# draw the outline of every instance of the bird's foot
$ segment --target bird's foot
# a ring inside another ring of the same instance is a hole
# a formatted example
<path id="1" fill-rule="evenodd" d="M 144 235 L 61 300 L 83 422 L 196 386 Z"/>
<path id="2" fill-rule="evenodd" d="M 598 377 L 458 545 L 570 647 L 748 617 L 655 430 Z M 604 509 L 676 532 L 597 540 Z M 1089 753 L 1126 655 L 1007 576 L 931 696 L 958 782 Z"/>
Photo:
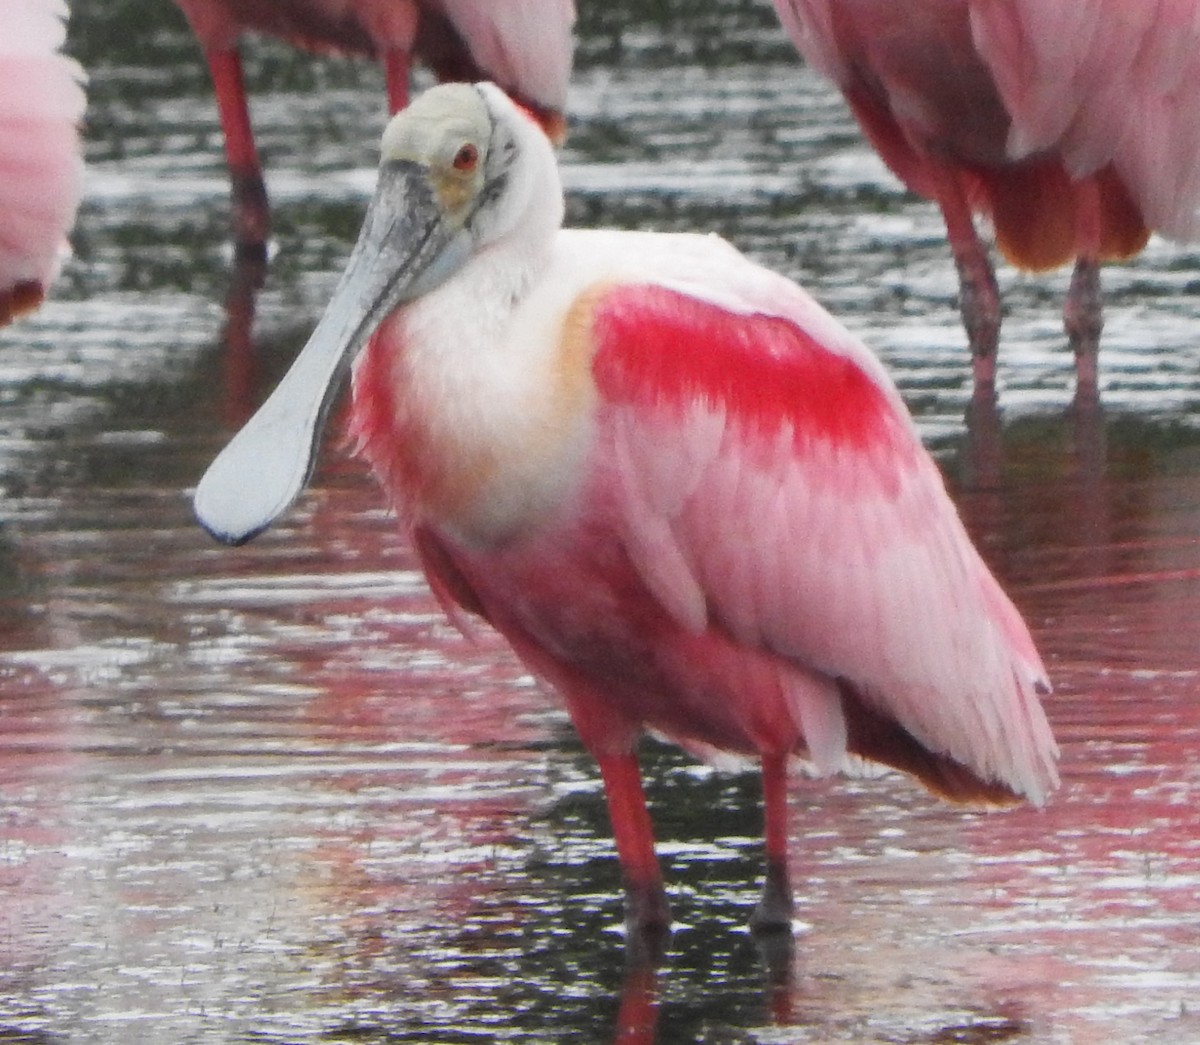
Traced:
<path id="1" fill-rule="evenodd" d="M 671 916 L 668 900 L 660 881 L 644 884 L 626 883 L 626 909 L 625 920 L 628 958 L 631 962 L 657 964 L 661 961 L 671 934 Z"/>
<path id="2" fill-rule="evenodd" d="M 253 264 L 265 265 L 267 257 L 267 246 L 269 235 L 269 202 L 261 175 L 257 169 L 245 170 L 231 170 L 232 221 L 238 265 Z"/>
<path id="3" fill-rule="evenodd" d="M 629 925 L 627 929 L 626 942 L 626 963 L 629 968 L 643 966 L 656 968 L 663 964 L 672 933 L 670 927 L 657 924 L 639 926 Z"/>
<path id="4" fill-rule="evenodd" d="M 973 345 L 972 366 L 973 384 L 971 409 L 979 409 L 987 407 L 993 408 L 997 400 L 996 385 L 996 356 L 994 351 L 989 354 L 975 354 Z"/>
<path id="5" fill-rule="evenodd" d="M 787 866 L 776 860 L 768 860 L 762 894 L 750 918 L 750 928 L 757 934 L 791 933 L 793 924 L 794 902 Z"/>
<path id="6" fill-rule="evenodd" d="M 994 361 L 988 361 L 991 365 L 985 376 L 981 376 L 980 369 L 976 367 L 971 398 L 967 406 L 966 417 L 968 424 L 973 422 L 990 423 L 999 418 L 999 402 L 994 379 Z"/>
<path id="7" fill-rule="evenodd" d="M 1098 262 L 1088 257 L 1080 257 L 1076 262 L 1063 311 L 1064 328 L 1075 359 L 1076 373 L 1076 399 L 1098 398 L 1098 353 L 1103 321 Z"/>
<path id="8" fill-rule="evenodd" d="M 671 908 L 660 882 L 640 888 L 625 888 L 625 956 L 630 966 L 646 965 L 657 966 L 661 963 L 671 938 Z"/>
<path id="9" fill-rule="evenodd" d="M 1076 386 L 1070 409 L 1071 414 L 1078 420 L 1094 424 L 1097 420 L 1102 420 L 1104 411 L 1097 383 L 1093 380 L 1089 382 L 1077 380 Z"/>
<path id="10" fill-rule="evenodd" d="M 966 410 L 966 435 L 963 457 L 964 474 L 963 479 L 968 486 L 975 489 L 995 489 L 1000 485 L 1003 465 L 1002 415 L 993 388 L 982 393 L 977 386 Z"/>
<path id="11" fill-rule="evenodd" d="M 772 1010 L 777 1022 L 783 1024 L 790 1023 L 793 1008 L 795 943 L 793 922 L 794 904 L 787 868 L 782 862 L 768 859 L 766 876 L 762 895 L 750 919 L 750 925 L 758 952 L 767 972 Z"/>
<path id="12" fill-rule="evenodd" d="M 1097 337 L 1084 344 L 1080 343 L 1073 334 L 1070 339 L 1075 358 L 1076 380 L 1074 399 L 1075 404 L 1083 404 L 1090 407 L 1093 403 L 1097 408 L 1100 400 L 1098 377 L 1098 333 Z"/>

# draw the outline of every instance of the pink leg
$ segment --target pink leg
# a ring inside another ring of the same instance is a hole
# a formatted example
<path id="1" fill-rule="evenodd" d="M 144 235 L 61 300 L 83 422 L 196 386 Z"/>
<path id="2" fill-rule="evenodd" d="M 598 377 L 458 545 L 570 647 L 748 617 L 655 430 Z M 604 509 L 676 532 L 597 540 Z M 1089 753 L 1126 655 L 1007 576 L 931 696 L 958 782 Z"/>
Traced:
<path id="1" fill-rule="evenodd" d="M 1076 224 L 1076 241 L 1077 259 L 1064 307 L 1064 326 L 1075 357 L 1077 377 L 1076 401 L 1094 401 L 1098 395 L 1098 361 L 1099 341 L 1103 325 L 1099 272 L 1099 250 L 1101 223 L 1099 187 L 1093 177 L 1079 183 Z"/>
<path id="2" fill-rule="evenodd" d="M 646 805 L 636 755 L 630 753 L 597 755 L 597 759 L 603 778 L 616 846 L 623 874 L 627 898 L 626 921 L 632 932 L 641 935 L 661 934 L 670 927 L 670 912 L 654 847 L 653 829 Z"/>
<path id="3" fill-rule="evenodd" d="M 265 257 L 269 225 L 269 208 L 259 160 L 250 123 L 241 61 L 235 48 L 207 48 L 205 54 L 215 91 L 219 116 L 224 135 L 226 156 L 230 173 L 234 231 L 239 252 Z"/>
<path id="4" fill-rule="evenodd" d="M 783 752 L 765 753 L 762 758 L 762 771 L 765 823 L 765 878 L 762 896 L 751 917 L 751 927 L 756 930 L 779 930 L 792 928 L 793 899 L 788 868 L 788 754 Z"/>
<path id="5" fill-rule="evenodd" d="M 994 271 L 986 250 L 976 231 L 968 202 L 957 179 L 951 170 L 940 170 L 938 174 L 938 202 L 943 214 L 949 241 L 960 281 L 960 308 L 972 356 L 976 398 L 994 396 L 995 369 L 1001 317 L 999 292 Z"/>
<path id="6" fill-rule="evenodd" d="M 384 59 L 385 76 L 388 90 L 389 112 L 395 114 L 407 106 L 409 98 L 409 88 L 411 65 L 411 55 L 408 50 L 392 46 L 385 52 Z"/>

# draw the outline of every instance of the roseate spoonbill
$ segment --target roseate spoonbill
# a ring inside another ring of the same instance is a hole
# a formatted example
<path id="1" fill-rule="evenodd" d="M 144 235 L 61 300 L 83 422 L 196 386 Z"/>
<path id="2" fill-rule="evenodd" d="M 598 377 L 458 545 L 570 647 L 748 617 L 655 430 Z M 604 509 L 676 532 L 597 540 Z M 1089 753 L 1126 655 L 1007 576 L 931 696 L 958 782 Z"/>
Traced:
<path id="1" fill-rule="evenodd" d="M 67 251 L 65 238 L 73 223 L 82 188 L 83 165 L 79 139 L 79 125 L 85 106 L 82 71 L 76 62 L 58 52 L 65 38 L 66 4 L 60 0 L 9 0 L 3 11 L 0 38 L 0 325 L 41 302 Z"/>
<path id="2" fill-rule="evenodd" d="M 651 729 L 702 755 L 726 752 L 762 759 L 768 875 L 755 924 L 790 925 L 786 796 L 788 761 L 802 755 L 824 773 L 871 760 L 908 771 L 937 793 L 964 801 L 1041 803 L 1056 782 L 1056 746 L 1038 699 L 1049 685 L 1026 625 L 976 552 L 896 390 L 873 355 L 793 283 L 749 261 L 716 236 L 561 229 L 564 199 L 551 144 L 535 123 L 492 84 L 435 87 L 394 118 L 384 133 L 378 184 L 346 271 L 308 344 L 267 401 L 211 465 L 194 494 L 198 519 L 217 539 L 234 545 L 252 538 L 289 506 L 307 480 L 334 389 L 355 355 L 350 430 L 408 528 L 431 586 L 452 618 L 475 613 L 500 631 L 532 671 L 556 686 L 603 776 L 633 926 L 650 931 L 667 924 L 668 911 L 634 750 L 640 733 Z"/>
<path id="3" fill-rule="evenodd" d="M 1076 262 L 1064 308 L 1064 324 L 1076 359 L 1077 389 L 1089 399 L 1096 395 L 1101 312 L 1099 261 L 1136 255 L 1154 229 L 1171 238 L 1190 239 L 1200 234 L 1200 3 L 1196 0 L 1004 0 L 773 0 L 780 18 L 807 62 L 838 85 L 872 145 L 908 188 L 940 205 L 960 280 L 960 305 L 971 348 L 977 393 L 992 396 L 1001 311 L 994 271 L 974 226 L 973 211 L 990 217 L 999 249 L 1015 266 L 1037 272 Z"/>
<path id="4" fill-rule="evenodd" d="M 237 40 L 246 30 L 275 35 L 316 52 L 337 52 L 381 58 L 385 67 L 391 112 L 397 111 L 407 103 L 411 59 L 416 55 L 444 81 L 494 80 L 544 121 L 548 130 L 560 138 L 565 130 L 565 101 L 573 54 L 572 31 L 575 14 L 572 0 L 241 0 L 177 0 L 201 44 L 213 80 L 231 180 L 235 235 L 240 252 L 262 255 L 268 232 L 268 202 L 250 121 Z"/>

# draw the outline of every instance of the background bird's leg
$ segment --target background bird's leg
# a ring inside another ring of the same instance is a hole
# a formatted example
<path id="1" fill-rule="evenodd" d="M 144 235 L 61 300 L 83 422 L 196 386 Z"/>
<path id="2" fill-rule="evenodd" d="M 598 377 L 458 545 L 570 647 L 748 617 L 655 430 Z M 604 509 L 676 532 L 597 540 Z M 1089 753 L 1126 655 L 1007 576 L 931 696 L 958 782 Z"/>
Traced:
<path id="1" fill-rule="evenodd" d="M 389 112 L 394 115 L 408 105 L 411 64 L 411 53 L 407 48 L 391 47 L 386 50 L 383 59 L 388 97 Z"/>
<path id="2" fill-rule="evenodd" d="M 412 0 L 390 0 L 386 5 L 376 5 L 373 17 L 378 20 L 369 24 L 373 38 L 380 43 L 387 88 L 389 113 L 393 115 L 408 106 L 411 72 L 421 14 L 420 6 Z"/>
<path id="3" fill-rule="evenodd" d="M 959 304 L 972 356 L 976 399 L 994 396 L 996 358 L 1001 320 L 1001 305 L 995 273 L 986 249 L 976 230 L 968 201 L 958 178 L 951 170 L 937 170 L 937 200 L 942 212 L 959 279 L 960 289 Z"/>
<path id="4" fill-rule="evenodd" d="M 262 392 L 259 386 L 261 374 L 260 359 L 254 341 L 254 322 L 257 294 L 265 284 L 266 260 L 264 256 L 238 252 L 225 301 L 225 325 L 221 336 L 224 388 L 224 415 L 227 425 L 240 426 L 247 422 L 262 399 Z"/>
<path id="5" fill-rule="evenodd" d="M 250 120 L 241 61 L 237 49 L 230 47 L 206 48 L 205 55 L 214 86 L 220 122 L 224 133 L 226 156 L 231 180 L 232 220 L 238 254 L 265 260 L 269 225 L 269 205 Z"/>
<path id="6" fill-rule="evenodd" d="M 1064 327 L 1075 357 L 1076 371 L 1076 400 L 1095 400 L 1098 395 L 1098 361 L 1099 341 L 1103 325 L 1099 270 L 1099 254 L 1101 234 L 1101 203 L 1098 183 L 1093 176 L 1079 181 L 1076 208 L 1076 248 L 1077 258 L 1064 306 Z"/>
<path id="7" fill-rule="evenodd" d="M 791 929 L 793 913 L 793 898 L 788 867 L 788 754 L 784 752 L 769 752 L 762 756 L 762 779 L 764 800 L 765 878 L 762 895 L 751 917 L 751 927 L 757 931 Z"/>
<path id="8" fill-rule="evenodd" d="M 655 851 L 652 825 L 646 805 L 636 755 L 631 752 L 624 754 L 603 754 L 596 757 L 602 774 L 615 841 L 624 879 L 627 899 L 626 920 L 632 937 L 664 936 L 670 925 L 670 912 Z"/>

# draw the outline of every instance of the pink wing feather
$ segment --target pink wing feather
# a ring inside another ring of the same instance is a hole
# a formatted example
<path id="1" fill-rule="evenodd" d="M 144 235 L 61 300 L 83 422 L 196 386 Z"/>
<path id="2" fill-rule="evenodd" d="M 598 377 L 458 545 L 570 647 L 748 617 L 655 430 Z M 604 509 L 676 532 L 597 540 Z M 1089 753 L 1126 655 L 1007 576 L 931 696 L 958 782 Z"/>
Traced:
<path id="1" fill-rule="evenodd" d="M 885 95 L 889 111 L 920 147 L 995 166 L 1043 156 L 1059 157 L 1070 176 L 1081 178 L 1113 164 L 1148 227 L 1178 240 L 1200 236 L 1200 5 L 1192 0 L 910 0 L 774 0 L 781 22 L 807 61 L 845 91 Z M 932 197 L 919 165 L 914 170 L 897 151 L 877 143 L 899 175 L 915 190 Z M 993 91 L 1004 108 L 993 113 Z"/>
<path id="2" fill-rule="evenodd" d="M 793 284 L 761 274 L 758 301 L 743 299 L 737 311 L 664 286 L 625 286 L 609 292 L 594 313 L 595 375 L 601 397 L 600 432 L 617 470 L 626 545 L 647 586 L 692 633 L 715 625 L 752 649 L 767 650 L 800 668 L 802 675 L 848 680 L 866 701 L 929 747 L 1040 802 L 1056 781 L 1055 746 L 1036 695 L 1049 689 L 1042 665 L 1025 625 L 972 546 L 932 460 L 924 450 L 894 389 L 867 350 L 838 328 Z M 810 705 L 804 723 L 807 734 L 816 713 Z"/>
<path id="3" fill-rule="evenodd" d="M 1015 159 L 1055 147 L 1062 152 L 1068 171 L 1083 177 L 1112 161 L 1141 208 L 1148 226 L 1177 239 L 1200 235 L 1200 51 L 1200 5 L 1194 0 L 1150 0 L 1138 3 L 1110 0 L 970 0 L 972 24 L 977 46 L 987 62 L 1013 122 L 1008 149 Z"/>
<path id="4" fill-rule="evenodd" d="M 66 249 L 65 237 L 72 224 L 81 193 L 82 163 L 77 129 L 84 109 L 83 74 L 76 62 L 57 52 L 64 39 L 65 5 L 57 0 L 7 0 L 0 37 L 0 316 L 5 296 L 25 283 L 43 290 L 56 273 Z"/>

